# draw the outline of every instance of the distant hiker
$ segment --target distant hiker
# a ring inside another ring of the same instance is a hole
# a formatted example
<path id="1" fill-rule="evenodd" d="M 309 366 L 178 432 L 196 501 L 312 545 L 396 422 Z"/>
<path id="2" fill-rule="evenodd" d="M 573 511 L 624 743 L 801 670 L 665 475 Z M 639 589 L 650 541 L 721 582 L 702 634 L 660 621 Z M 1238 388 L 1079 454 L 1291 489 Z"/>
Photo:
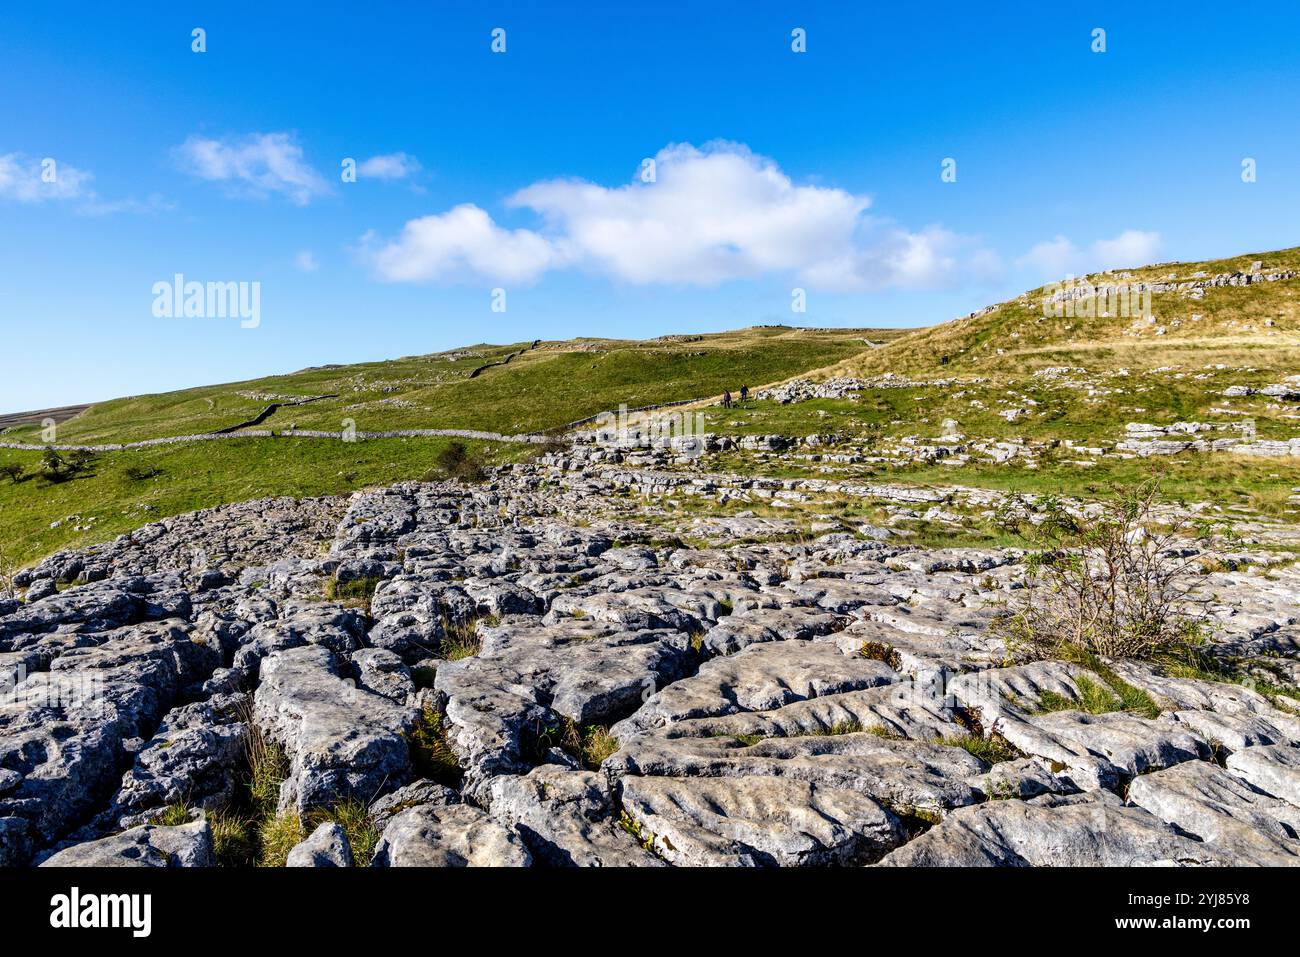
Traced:
<path id="1" fill-rule="evenodd" d="M 741 402 L 745 402 L 748 398 L 749 392 L 747 385 L 742 384 L 739 394 Z"/>
<path id="2" fill-rule="evenodd" d="M 730 391 L 725 390 L 722 399 L 722 404 L 725 409 L 730 409 L 732 406 L 732 397 Z"/>

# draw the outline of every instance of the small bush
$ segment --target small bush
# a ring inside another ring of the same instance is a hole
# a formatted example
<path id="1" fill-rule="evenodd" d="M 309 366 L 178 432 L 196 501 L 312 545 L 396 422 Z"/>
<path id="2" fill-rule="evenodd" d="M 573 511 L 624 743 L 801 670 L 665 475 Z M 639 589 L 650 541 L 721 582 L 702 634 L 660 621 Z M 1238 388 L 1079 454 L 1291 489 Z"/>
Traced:
<path id="1" fill-rule="evenodd" d="M 0 466 L 0 477 L 8 478 L 11 482 L 16 484 L 25 474 L 25 469 L 23 465 L 16 463 L 8 463 Z"/>
<path id="2" fill-rule="evenodd" d="M 70 477 L 65 460 L 54 448 L 48 448 L 43 452 L 40 462 L 42 477 L 51 482 L 61 482 Z"/>
<path id="3" fill-rule="evenodd" d="M 1193 535 L 1190 524 L 1182 522 L 1161 526 L 1156 515 L 1157 485 L 1149 482 L 1109 503 L 1100 518 L 1079 520 L 1053 504 L 1036 533 L 1048 549 L 1030 556 L 1025 572 L 1023 593 L 1014 608 L 1000 618 L 995 629 L 1015 652 L 1035 658 L 1070 657 L 1071 653 L 1110 658 L 1148 658 L 1196 644 L 1201 638 L 1201 624 L 1192 611 L 1197 602 L 1192 593 L 1206 578 L 1189 543 L 1204 542 L 1209 534 L 1203 529 Z"/>
<path id="4" fill-rule="evenodd" d="M 468 482 L 482 482 L 486 477 L 486 469 L 483 457 L 479 454 L 471 451 L 464 442 L 456 440 L 448 443 L 435 455 L 435 469 L 443 478 L 453 478 Z"/>
<path id="5" fill-rule="evenodd" d="M 160 470 L 155 467 L 149 467 L 133 465 L 126 467 L 123 471 L 123 475 L 128 479 L 132 481 L 143 481 L 161 474 Z"/>

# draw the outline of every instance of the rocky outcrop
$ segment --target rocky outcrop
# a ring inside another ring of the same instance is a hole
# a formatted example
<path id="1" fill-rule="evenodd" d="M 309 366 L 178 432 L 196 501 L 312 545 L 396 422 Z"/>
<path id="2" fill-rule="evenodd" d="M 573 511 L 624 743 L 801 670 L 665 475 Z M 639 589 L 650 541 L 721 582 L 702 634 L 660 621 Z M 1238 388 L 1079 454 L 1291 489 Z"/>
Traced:
<path id="1" fill-rule="evenodd" d="M 350 819 L 368 816 L 376 866 L 648 866 L 1297 864 L 1300 726 L 1285 679 L 1300 676 L 1300 570 L 1270 557 L 1268 574 L 1222 569 L 1208 580 L 1209 656 L 1267 664 L 1269 696 L 1241 685 L 1169 675 L 1151 665 L 1020 662 L 990 629 L 999 606 L 1017 587 L 1023 553 L 1012 549 L 920 548 L 887 527 L 719 511 L 685 518 L 657 502 L 746 496 L 789 503 L 845 494 L 909 514 L 1018 507 L 1032 521 L 1034 500 L 971 490 L 647 471 L 620 465 L 571 472 L 539 464 L 504 470 L 480 486 L 410 483 L 333 500 L 274 500 L 180 516 L 104 545 L 54 556 L 22 576 L 23 600 L 0 600 L 0 863 L 200 865 L 212 863 L 212 821 L 249 811 L 249 762 L 265 747 L 284 757 L 276 811 L 299 814 L 309 833 L 288 855 L 291 866 L 357 866 Z M 1150 697 L 1149 708 L 1098 707 L 1096 689 L 1115 679 Z M 192 823 L 166 827 L 179 807 L 193 814 Z"/>

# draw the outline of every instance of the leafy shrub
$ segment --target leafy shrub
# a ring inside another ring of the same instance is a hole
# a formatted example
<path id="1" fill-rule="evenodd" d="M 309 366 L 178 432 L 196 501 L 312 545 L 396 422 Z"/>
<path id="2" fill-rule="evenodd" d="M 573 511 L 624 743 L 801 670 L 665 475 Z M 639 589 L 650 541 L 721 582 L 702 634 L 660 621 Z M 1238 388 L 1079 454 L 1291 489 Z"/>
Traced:
<path id="1" fill-rule="evenodd" d="M 25 468 L 21 464 L 15 463 L 8 463 L 0 466 L 0 477 L 8 478 L 11 482 L 16 484 L 25 474 Z"/>

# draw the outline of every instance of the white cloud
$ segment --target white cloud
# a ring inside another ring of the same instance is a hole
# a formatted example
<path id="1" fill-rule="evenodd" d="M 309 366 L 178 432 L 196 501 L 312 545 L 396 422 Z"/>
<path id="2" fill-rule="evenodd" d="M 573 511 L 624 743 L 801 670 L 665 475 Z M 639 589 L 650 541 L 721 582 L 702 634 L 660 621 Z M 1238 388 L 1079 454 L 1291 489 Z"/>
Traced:
<path id="1" fill-rule="evenodd" d="M 389 281 L 534 279 L 550 268 L 582 268 L 632 283 L 711 284 L 778 273 L 820 288 L 855 289 L 949 284 L 966 273 L 989 269 L 995 260 L 973 240 L 934 226 L 915 233 L 866 217 L 871 198 L 835 188 L 795 184 L 775 163 L 736 143 L 716 142 L 705 146 L 671 145 L 655 156 L 655 183 L 639 181 L 611 188 L 576 179 L 545 180 L 514 193 L 507 205 L 537 213 L 541 229 L 503 230 L 480 207 L 470 205 L 407 223 L 401 235 L 372 254 L 379 276 Z"/>
<path id="2" fill-rule="evenodd" d="M 427 216 L 407 222 L 401 234 L 396 240 L 370 252 L 375 269 L 381 278 L 395 282 L 435 280 L 451 281 L 470 275 L 484 276 L 503 281 L 530 282 L 557 262 L 557 250 L 546 240 L 530 230 L 506 230 L 496 225 L 485 211 L 471 204 L 463 204 L 443 214 Z"/>
<path id="3" fill-rule="evenodd" d="M 314 198 L 330 191 L 326 180 L 304 160 L 302 149 L 288 132 L 252 134 L 244 138 L 220 140 L 193 135 L 175 149 L 174 153 L 182 168 L 201 179 L 225 183 L 235 190 L 257 196 L 280 193 L 298 205 L 306 205 Z"/>
<path id="4" fill-rule="evenodd" d="M 11 153 L 0 156 L 0 198 L 25 203 L 37 203 L 51 200 L 60 201 L 83 199 L 95 196 L 88 186 L 93 177 L 91 173 L 53 159 L 39 159 Z"/>
<path id="5" fill-rule="evenodd" d="M 1131 229 L 1110 240 L 1098 241 L 1092 248 L 1098 262 L 1096 268 L 1103 269 L 1144 266 L 1154 262 L 1162 244 L 1160 235 L 1155 232 L 1145 232 Z"/>
<path id="6" fill-rule="evenodd" d="M 1058 235 L 1051 240 L 1040 242 L 1015 262 L 1019 268 L 1031 270 L 1038 278 L 1057 281 L 1067 275 L 1080 275 L 1103 270 L 1143 266 L 1154 262 L 1162 246 L 1160 233 L 1128 229 L 1111 239 L 1098 240 L 1085 250 L 1078 247 L 1064 235 Z"/>
<path id="7" fill-rule="evenodd" d="M 361 177 L 388 180 L 401 180 L 418 173 L 422 168 L 417 159 L 403 152 L 379 155 L 368 158 L 359 165 L 358 170 Z"/>
<path id="8" fill-rule="evenodd" d="M 313 252 L 309 250 L 304 250 L 297 253 L 294 260 L 295 268 L 303 272 L 307 273 L 316 272 L 319 268 L 319 264 Z"/>

